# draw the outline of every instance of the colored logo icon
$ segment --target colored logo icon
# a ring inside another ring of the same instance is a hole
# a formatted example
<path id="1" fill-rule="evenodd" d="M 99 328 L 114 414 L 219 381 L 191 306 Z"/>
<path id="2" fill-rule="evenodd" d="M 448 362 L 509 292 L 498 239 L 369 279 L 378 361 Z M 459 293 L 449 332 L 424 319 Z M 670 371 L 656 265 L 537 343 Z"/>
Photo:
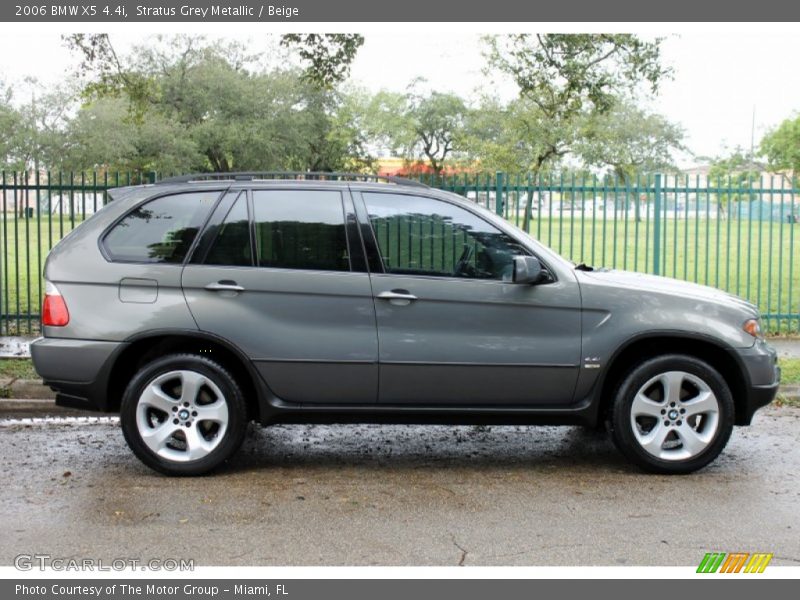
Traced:
<path id="1" fill-rule="evenodd" d="M 773 557 L 773 553 L 731 553 L 713 552 L 705 554 L 697 569 L 696 573 L 763 573 Z"/>

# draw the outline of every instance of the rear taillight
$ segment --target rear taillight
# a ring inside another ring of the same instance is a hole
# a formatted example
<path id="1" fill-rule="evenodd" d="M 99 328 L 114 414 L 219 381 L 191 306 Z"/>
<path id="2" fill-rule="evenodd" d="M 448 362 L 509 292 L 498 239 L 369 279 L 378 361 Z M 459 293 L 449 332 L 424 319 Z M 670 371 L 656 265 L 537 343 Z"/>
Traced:
<path id="1" fill-rule="evenodd" d="M 45 297 L 42 312 L 42 324 L 45 326 L 66 326 L 69 322 L 69 313 L 65 302 L 59 290 L 51 282 L 47 281 L 46 284 Z"/>

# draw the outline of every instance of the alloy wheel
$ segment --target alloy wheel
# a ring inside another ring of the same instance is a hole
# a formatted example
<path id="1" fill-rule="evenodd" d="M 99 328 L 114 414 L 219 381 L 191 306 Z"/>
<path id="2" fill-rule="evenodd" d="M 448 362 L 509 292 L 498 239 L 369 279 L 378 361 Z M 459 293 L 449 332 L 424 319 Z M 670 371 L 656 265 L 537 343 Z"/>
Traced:
<path id="1" fill-rule="evenodd" d="M 719 401 L 711 388 L 702 378 L 684 371 L 666 371 L 648 380 L 637 392 L 631 405 L 630 422 L 635 439 L 646 452 L 655 457 L 667 461 L 676 461 L 689 459 L 699 455 L 711 444 L 719 428 L 720 408 Z"/>
<path id="2" fill-rule="evenodd" d="M 210 378 L 192 370 L 176 370 L 159 375 L 146 385 L 138 400 L 136 412 L 136 425 L 142 440 L 152 452 L 167 460 L 182 462 L 198 460 L 208 456 L 223 440 L 229 421 L 228 405 L 222 392 Z"/>

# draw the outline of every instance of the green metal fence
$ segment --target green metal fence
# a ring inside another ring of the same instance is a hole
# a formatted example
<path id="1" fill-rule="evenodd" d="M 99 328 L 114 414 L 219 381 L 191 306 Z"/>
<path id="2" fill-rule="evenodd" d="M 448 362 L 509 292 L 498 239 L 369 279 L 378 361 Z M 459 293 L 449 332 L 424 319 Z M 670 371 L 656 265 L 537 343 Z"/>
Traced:
<path id="1" fill-rule="evenodd" d="M 746 298 L 760 307 L 766 330 L 773 333 L 800 333 L 800 239 L 800 191 L 797 184 L 778 174 L 742 182 L 731 177 L 710 180 L 702 175 L 642 175 L 626 180 L 593 177 L 513 175 L 494 173 L 420 178 L 429 185 L 458 193 L 506 218 L 567 258 L 592 265 L 657 274 L 713 286 Z M 105 204 L 109 188 L 155 181 L 155 173 L 98 174 L 5 173 L 0 184 L 0 335 L 31 334 L 37 333 L 43 282 L 40 275 L 47 252 L 62 237 Z"/>

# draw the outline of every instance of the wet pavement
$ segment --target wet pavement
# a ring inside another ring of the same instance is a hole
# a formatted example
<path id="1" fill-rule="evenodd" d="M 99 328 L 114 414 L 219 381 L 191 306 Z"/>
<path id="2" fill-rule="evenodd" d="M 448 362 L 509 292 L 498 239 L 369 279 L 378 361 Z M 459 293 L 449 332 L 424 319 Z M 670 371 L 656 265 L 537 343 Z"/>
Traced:
<path id="1" fill-rule="evenodd" d="M 785 407 L 762 410 L 751 428 L 736 428 L 727 450 L 713 465 L 694 475 L 675 477 L 646 475 L 626 463 L 603 434 L 567 427 L 301 426 L 253 427 L 242 451 L 226 469 L 212 476 L 184 479 L 168 478 L 147 470 L 128 450 L 115 421 L 48 422 L 0 421 L 0 460 L 2 464 L 0 564 L 11 564 L 15 555 L 40 553 L 73 558 L 190 558 L 205 565 L 696 565 L 707 551 L 773 552 L 775 565 L 800 565 L 800 409 Z"/>

